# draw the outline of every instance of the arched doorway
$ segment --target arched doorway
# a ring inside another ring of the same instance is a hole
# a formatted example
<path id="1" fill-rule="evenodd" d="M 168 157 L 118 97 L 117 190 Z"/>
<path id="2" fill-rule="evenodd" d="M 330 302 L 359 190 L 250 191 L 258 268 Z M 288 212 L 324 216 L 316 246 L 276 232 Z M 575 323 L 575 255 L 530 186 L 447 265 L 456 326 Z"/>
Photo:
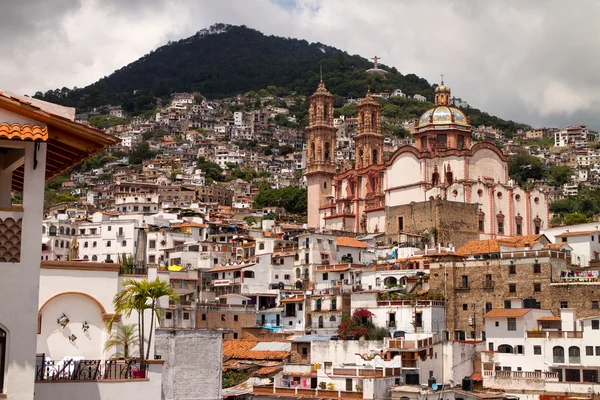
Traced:
<path id="1" fill-rule="evenodd" d="M 4 383 L 6 355 L 6 343 L 7 333 L 0 327 L 0 393 L 4 393 Z"/>

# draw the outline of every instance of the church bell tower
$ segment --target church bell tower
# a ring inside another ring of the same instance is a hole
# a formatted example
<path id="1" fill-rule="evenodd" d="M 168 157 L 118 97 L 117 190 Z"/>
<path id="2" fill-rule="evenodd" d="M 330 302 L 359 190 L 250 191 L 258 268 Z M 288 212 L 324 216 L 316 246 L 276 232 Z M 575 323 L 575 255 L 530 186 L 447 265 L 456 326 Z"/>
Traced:
<path id="1" fill-rule="evenodd" d="M 380 115 L 380 106 L 373 98 L 369 90 L 364 98 L 359 101 L 357 112 L 358 118 L 358 125 L 357 134 L 354 138 L 355 144 L 356 169 L 360 169 L 366 167 L 383 163 L 383 145 L 384 139 L 381 134 Z"/>
<path id="2" fill-rule="evenodd" d="M 320 208 L 327 206 L 327 197 L 332 194 L 332 179 L 336 172 L 335 156 L 336 140 L 336 129 L 333 124 L 334 96 L 326 90 L 324 83 L 321 81 L 315 93 L 309 99 L 309 125 L 306 131 L 306 170 L 305 175 L 307 180 L 308 194 L 308 226 L 317 229 L 320 225 Z"/>

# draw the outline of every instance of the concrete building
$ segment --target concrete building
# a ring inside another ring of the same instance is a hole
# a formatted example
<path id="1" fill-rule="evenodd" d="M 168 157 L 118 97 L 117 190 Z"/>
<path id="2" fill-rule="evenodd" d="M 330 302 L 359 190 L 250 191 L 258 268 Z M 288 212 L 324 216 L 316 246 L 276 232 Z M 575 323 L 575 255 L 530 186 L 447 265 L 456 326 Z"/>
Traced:
<path id="1" fill-rule="evenodd" d="M 160 355 L 164 363 L 165 372 L 162 381 L 162 400 L 210 400 L 221 399 L 223 339 L 223 332 L 215 330 L 181 329 L 168 328 L 156 330 L 156 353 Z"/>

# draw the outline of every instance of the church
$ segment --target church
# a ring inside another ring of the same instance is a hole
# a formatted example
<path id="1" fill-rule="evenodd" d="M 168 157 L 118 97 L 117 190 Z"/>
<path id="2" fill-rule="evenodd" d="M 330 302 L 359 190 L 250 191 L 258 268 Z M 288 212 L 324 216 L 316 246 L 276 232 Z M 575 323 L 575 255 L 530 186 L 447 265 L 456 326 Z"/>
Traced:
<path id="1" fill-rule="evenodd" d="M 509 156 L 491 142 L 472 142 L 470 120 L 461 110 L 450 105 L 451 91 L 443 82 L 435 89 L 435 106 L 424 113 L 415 122 L 414 144 L 400 147 L 386 159 L 383 153 L 384 138 L 381 132 L 380 106 L 369 92 L 358 102 L 357 131 L 355 137 L 355 164 L 351 168 L 341 169 L 335 163 L 336 131 L 333 122 L 334 98 L 321 80 L 316 91 L 309 99 L 309 125 L 306 131 L 306 175 L 308 191 L 308 227 L 319 229 L 360 233 L 389 232 L 392 226 L 401 231 L 402 223 L 390 224 L 390 209 L 407 204 L 439 200 L 472 204 L 477 213 L 479 237 L 483 239 L 511 236 L 538 234 L 549 225 L 548 193 L 538 189 L 525 189 L 509 181 L 508 168 Z"/>

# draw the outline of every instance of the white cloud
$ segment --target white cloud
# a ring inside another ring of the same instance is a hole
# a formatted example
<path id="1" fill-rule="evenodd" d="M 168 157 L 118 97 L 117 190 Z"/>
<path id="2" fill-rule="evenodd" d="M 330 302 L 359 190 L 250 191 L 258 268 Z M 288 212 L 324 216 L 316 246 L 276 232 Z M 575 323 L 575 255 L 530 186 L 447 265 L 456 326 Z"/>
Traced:
<path id="1" fill-rule="evenodd" d="M 594 68 L 598 64 L 599 30 L 588 18 L 600 11 L 600 3 L 581 0 L 576 7 L 566 1 L 524 1 L 478 2 L 473 1 L 321 0 L 240 1 L 232 0 L 201 2 L 169 0 L 128 1 L 72 0 L 25 2 L 8 0 L 0 12 L 0 48 L 4 55 L 0 89 L 28 93 L 60 87 L 85 86 L 133 61 L 168 41 L 190 36 L 198 30 L 219 22 L 248 25 L 265 33 L 322 42 L 365 57 L 380 56 L 384 64 L 394 66 L 403 73 L 414 73 L 436 83 L 443 72 L 455 95 L 482 109 L 503 117 L 541 125 L 577 123 L 583 121 L 600 127 L 600 119 L 593 112 L 600 101 L 600 78 Z"/>

